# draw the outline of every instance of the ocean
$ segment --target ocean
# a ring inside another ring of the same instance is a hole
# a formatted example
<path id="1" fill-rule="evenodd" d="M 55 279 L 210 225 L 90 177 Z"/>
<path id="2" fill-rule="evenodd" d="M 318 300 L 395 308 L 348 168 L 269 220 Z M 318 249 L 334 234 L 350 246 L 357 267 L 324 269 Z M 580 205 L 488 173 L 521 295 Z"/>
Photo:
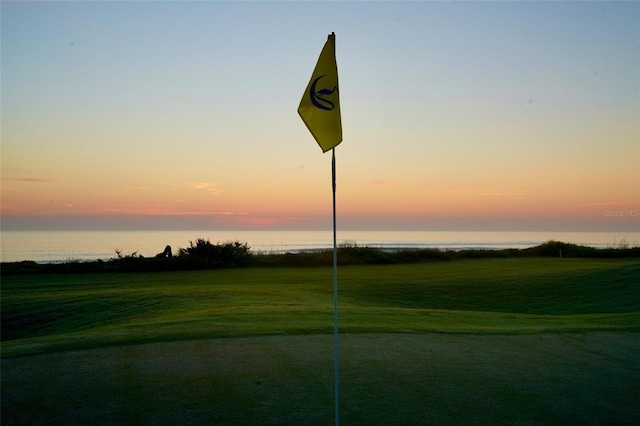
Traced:
<path id="1" fill-rule="evenodd" d="M 216 243 L 236 240 L 248 244 L 253 253 L 273 253 L 292 252 L 317 249 L 329 249 L 333 247 L 333 231 L 265 231 L 261 230 L 221 231 L 5 231 L 0 234 L 1 246 L 0 261 L 7 262 L 29 260 L 44 263 L 106 259 L 116 258 L 116 249 L 126 256 L 134 253 L 151 258 L 164 250 L 165 246 L 170 245 L 174 254 L 181 248 L 189 247 L 191 241 L 201 238 Z M 625 242 L 631 245 L 640 245 L 640 232 L 504 232 L 389 231 L 339 231 L 337 235 L 338 245 L 352 244 L 390 249 L 404 248 L 481 249 L 527 248 L 552 240 L 560 241 L 601 248 L 618 245 Z"/>

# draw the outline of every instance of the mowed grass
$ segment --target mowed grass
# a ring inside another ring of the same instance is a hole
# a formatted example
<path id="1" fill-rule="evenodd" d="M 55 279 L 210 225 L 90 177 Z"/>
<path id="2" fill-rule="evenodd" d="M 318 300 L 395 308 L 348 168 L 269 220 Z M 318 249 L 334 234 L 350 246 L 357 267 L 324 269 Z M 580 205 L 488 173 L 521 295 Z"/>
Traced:
<path id="1" fill-rule="evenodd" d="M 331 268 L 255 268 L 157 273 L 42 275 L 4 277 L 2 283 L 2 357 L 126 344 L 238 336 L 330 333 L 333 329 L 333 281 Z M 338 268 L 340 333 L 412 332 L 506 333 L 569 332 L 617 330 L 640 330 L 640 261 L 636 259 L 508 258 L 448 261 L 405 265 L 347 266 Z"/>

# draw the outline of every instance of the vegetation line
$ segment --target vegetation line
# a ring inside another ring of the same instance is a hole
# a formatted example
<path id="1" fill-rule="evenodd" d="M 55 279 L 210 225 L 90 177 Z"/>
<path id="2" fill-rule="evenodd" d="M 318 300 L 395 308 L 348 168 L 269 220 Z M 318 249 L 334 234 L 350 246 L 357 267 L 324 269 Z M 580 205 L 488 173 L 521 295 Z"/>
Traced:
<path id="1" fill-rule="evenodd" d="M 332 264 L 332 249 L 290 253 L 253 253 L 247 243 L 236 241 L 213 244 L 208 240 L 198 239 L 190 242 L 190 247 L 179 249 L 177 255 L 173 255 L 168 246 L 163 254 L 152 258 L 146 258 L 136 253 L 123 255 L 121 251 L 116 249 L 116 257 L 106 261 L 71 261 L 54 264 L 40 264 L 33 261 L 0 263 L 0 273 L 4 276 L 18 274 L 89 272 L 152 272 L 247 267 L 309 267 L 328 266 Z M 538 246 L 524 249 L 472 249 L 456 250 L 431 248 L 421 249 L 402 249 L 390 250 L 353 244 L 343 244 L 338 249 L 338 264 L 343 265 L 365 265 L 402 264 L 480 258 L 555 257 L 570 258 L 629 258 L 640 257 L 640 246 L 631 246 L 624 241 L 607 248 L 597 248 L 556 241 L 549 241 Z"/>

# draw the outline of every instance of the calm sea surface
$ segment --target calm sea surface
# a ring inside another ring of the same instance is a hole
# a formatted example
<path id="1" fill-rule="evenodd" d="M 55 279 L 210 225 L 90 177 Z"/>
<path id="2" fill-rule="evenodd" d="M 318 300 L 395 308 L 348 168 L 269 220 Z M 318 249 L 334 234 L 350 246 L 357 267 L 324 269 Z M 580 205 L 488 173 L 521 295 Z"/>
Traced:
<path id="1" fill-rule="evenodd" d="M 7 231 L 1 233 L 1 262 L 28 260 L 40 262 L 56 262 L 74 260 L 106 260 L 116 257 L 115 250 L 120 250 L 123 255 L 135 253 L 150 258 L 163 251 L 166 245 L 170 245 L 175 255 L 179 248 L 189 247 L 189 242 L 201 238 L 207 239 L 214 243 L 237 240 L 248 244 L 253 252 L 280 252 L 332 248 L 334 234 L 330 231 Z M 640 245 L 640 232 L 612 233 L 604 232 L 438 232 L 380 231 L 342 231 L 338 230 L 338 244 L 353 244 L 386 248 L 432 248 L 455 249 L 472 248 L 493 249 L 530 247 L 552 240 L 568 242 L 600 248 L 615 245 L 623 241 L 633 245 Z"/>

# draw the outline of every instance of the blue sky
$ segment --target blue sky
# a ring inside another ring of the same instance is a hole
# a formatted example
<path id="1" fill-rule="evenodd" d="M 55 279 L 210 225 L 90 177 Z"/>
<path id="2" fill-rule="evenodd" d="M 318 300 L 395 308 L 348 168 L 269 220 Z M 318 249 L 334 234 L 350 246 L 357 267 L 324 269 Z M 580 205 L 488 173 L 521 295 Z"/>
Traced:
<path id="1" fill-rule="evenodd" d="M 378 229 L 458 229 L 509 226 L 528 228 L 638 229 L 640 194 L 640 4 L 635 2 L 2 2 L 2 227 L 24 227 L 45 223 L 92 227 L 115 221 L 139 226 L 140 217 L 166 218 L 165 226 L 237 228 L 318 228 L 330 221 L 330 154 L 323 155 L 295 111 L 328 32 L 336 36 L 344 142 L 337 148 L 339 213 L 347 227 Z"/>

